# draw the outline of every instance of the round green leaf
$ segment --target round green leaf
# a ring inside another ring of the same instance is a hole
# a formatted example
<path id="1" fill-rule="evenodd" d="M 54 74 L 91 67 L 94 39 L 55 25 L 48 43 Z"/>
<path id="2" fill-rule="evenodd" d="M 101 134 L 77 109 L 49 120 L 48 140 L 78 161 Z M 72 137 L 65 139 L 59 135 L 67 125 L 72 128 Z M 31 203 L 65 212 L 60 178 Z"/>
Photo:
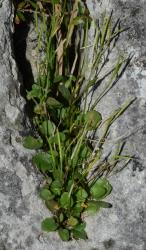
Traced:
<path id="1" fill-rule="evenodd" d="M 51 194 L 53 193 L 49 192 L 51 191 L 45 188 L 44 188 L 42 189 L 41 190 L 39 194 L 40 196 L 43 200 L 52 200 L 54 197 L 55 196 Z"/>
<path id="2" fill-rule="evenodd" d="M 45 203 L 47 208 L 52 212 L 59 210 L 59 206 L 57 201 L 53 200 L 46 200 L 46 202 Z"/>
<path id="3" fill-rule="evenodd" d="M 68 192 L 64 192 L 61 196 L 60 201 L 60 206 L 65 209 L 69 208 L 70 206 L 70 200 L 69 193 Z"/>
<path id="4" fill-rule="evenodd" d="M 73 233 L 73 237 L 76 239 L 85 239 L 83 240 L 87 239 L 87 235 L 85 231 L 86 224 L 84 223 L 82 223 L 77 225 L 73 228 L 72 233 Z"/>
<path id="5" fill-rule="evenodd" d="M 67 89 L 64 84 L 60 85 L 59 85 L 58 89 L 62 96 L 69 102 L 70 102 L 72 98 L 69 90 L 68 91 L 68 87 Z"/>
<path id="6" fill-rule="evenodd" d="M 94 198 L 98 200 L 98 199 L 102 199 L 104 198 L 111 193 L 112 189 L 112 187 L 109 182 L 105 179 L 100 179 L 98 180 L 97 180 L 95 184 L 91 187 L 91 190 L 90 190 L 93 197 Z"/>
<path id="7" fill-rule="evenodd" d="M 50 188 L 52 192 L 56 195 L 60 195 L 61 194 L 62 184 L 59 180 L 56 180 L 52 182 L 51 187 L 52 188 Z"/>
<path id="8" fill-rule="evenodd" d="M 62 229 L 61 227 L 58 231 L 60 238 L 64 241 L 69 241 L 70 235 L 69 236 L 69 231 L 66 229 Z"/>
<path id="9" fill-rule="evenodd" d="M 68 219 L 67 224 L 68 226 L 73 227 L 77 225 L 78 224 L 78 220 L 74 217 L 72 216 Z"/>
<path id="10" fill-rule="evenodd" d="M 53 176 L 55 180 L 59 180 L 60 183 L 61 176 L 60 171 L 57 170 L 59 169 L 54 169 L 53 174 Z"/>
<path id="11" fill-rule="evenodd" d="M 39 114 L 37 115 L 42 115 L 46 114 L 46 111 L 44 103 L 40 103 L 36 105 L 35 105 L 34 109 L 34 113 Z"/>
<path id="12" fill-rule="evenodd" d="M 41 133 L 46 136 L 50 136 L 54 135 L 55 129 L 56 127 L 54 123 L 49 120 L 44 121 L 41 125 L 40 128 Z"/>
<path id="13" fill-rule="evenodd" d="M 74 230 L 72 230 L 73 236 L 76 240 L 81 239 L 86 240 L 87 239 L 87 235 L 85 231 L 85 230 L 80 231 Z"/>
<path id="14" fill-rule="evenodd" d="M 85 213 L 86 212 L 90 215 L 94 215 L 95 214 L 100 210 L 100 206 L 99 206 L 97 201 L 89 201 L 87 204 L 87 208 L 85 209 Z"/>
<path id="15" fill-rule="evenodd" d="M 85 229 L 86 227 L 86 223 L 85 222 L 80 224 L 79 224 L 74 227 L 75 230 L 81 231 Z"/>
<path id="16" fill-rule="evenodd" d="M 23 141 L 23 145 L 25 148 L 32 149 L 39 149 L 43 146 L 43 142 L 42 139 L 38 139 L 31 136 L 26 136 L 28 137 L 25 137 Z"/>
<path id="17" fill-rule="evenodd" d="M 81 213 L 83 210 L 82 203 L 77 203 L 72 209 L 72 216 L 75 217 L 80 218 Z"/>
<path id="18" fill-rule="evenodd" d="M 47 218 L 44 220 L 43 220 L 41 225 L 42 229 L 43 230 L 49 232 L 54 231 L 58 228 L 58 224 L 56 223 L 54 218 L 53 217 L 51 218 Z"/>
<path id="19" fill-rule="evenodd" d="M 84 202 L 88 196 L 88 194 L 83 188 L 79 188 L 76 194 L 77 201 L 80 202 Z"/>
<path id="20" fill-rule="evenodd" d="M 57 146 L 59 144 L 58 139 L 58 137 L 57 132 L 55 135 L 50 137 L 49 140 L 50 143 L 55 143 Z M 66 139 L 66 137 L 64 133 L 60 132 L 58 133 L 59 135 L 60 141 L 61 143 L 65 141 Z"/>
<path id="21" fill-rule="evenodd" d="M 92 110 L 90 111 L 88 111 L 85 115 L 85 121 L 88 125 L 88 128 L 89 130 L 93 130 L 97 129 L 97 128 L 101 122 L 102 121 L 102 117 L 100 113 L 98 111 Z"/>
<path id="22" fill-rule="evenodd" d="M 48 97 L 47 101 L 48 107 L 53 108 L 61 108 L 62 106 L 62 105 L 59 101 L 52 97 Z"/>
<path id="23" fill-rule="evenodd" d="M 97 199 L 102 198 L 106 195 L 107 190 L 103 187 L 98 185 L 94 185 L 94 186 L 91 191 L 93 197 Z"/>
<path id="24" fill-rule="evenodd" d="M 30 100 L 34 98 L 39 98 L 39 100 L 42 96 L 42 91 L 41 86 L 40 86 L 37 84 L 33 84 L 32 86 L 32 90 L 30 91 L 28 91 L 27 95 L 27 99 Z"/>
<path id="25" fill-rule="evenodd" d="M 35 164 L 40 171 L 45 172 L 50 171 L 51 173 L 53 169 L 53 165 L 52 158 L 49 154 L 42 152 L 39 153 L 33 156 L 33 160 L 32 158 L 33 164 Z"/>

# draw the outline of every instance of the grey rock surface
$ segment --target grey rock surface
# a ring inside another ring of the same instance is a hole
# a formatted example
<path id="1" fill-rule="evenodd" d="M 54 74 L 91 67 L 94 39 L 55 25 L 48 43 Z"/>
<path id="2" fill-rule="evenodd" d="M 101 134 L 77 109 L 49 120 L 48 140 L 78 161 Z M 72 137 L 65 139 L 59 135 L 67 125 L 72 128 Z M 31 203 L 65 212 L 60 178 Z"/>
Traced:
<path id="1" fill-rule="evenodd" d="M 115 18 L 119 17 L 123 20 L 124 24 L 130 26 L 130 31 L 122 37 L 118 47 L 126 53 L 135 52 L 134 58 L 122 78 L 112 90 L 106 95 L 97 108 L 102 111 L 103 115 L 107 117 L 113 109 L 119 105 L 130 96 L 136 96 L 137 100 L 126 112 L 122 118 L 118 120 L 111 130 L 110 140 L 113 141 L 119 137 L 129 135 L 133 133 L 128 139 L 126 147 L 127 152 L 134 154 L 140 159 L 136 162 L 133 162 L 123 171 L 110 179 L 114 189 L 108 200 L 113 204 L 113 208 L 109 210 L 104 210 L 94 217 L 87 218 L 87 229 L 89 240 L 83 241 L 64 243 L 60 240 L 57 234 L 53 233 L 48 234 L 42 233 L 40 226 L 41 220 L 49 215 L 49 213 L 40 199 L 38 198 L 37 191 L 42 179 L 31 164 L 31 152 L 23 148 L 21 142 L 22 139 L 18 132 L 24 130 L 22 125 L 24 101 L 19 93 L 20 84 L 18 80 L 18 71 L 13 57 L 11 40 L 13 29 L 12 23 L 13 19 L 13 10 L 10 1 L 4 0 L 0 2 L 0 111 L 0 250 L 76 250 L 82 249 L 87 250 L 104 250 L 108 249 L 117 250 L 146 250 L 146 216 L 145 212 L 146 208 L 146 128 L 145 130 L 146 104 L 146 18 L 145 14 L 146 10 L 146 1 L 142 0 L 137 1 L 119 0 L 88 1 L 88 5 L 92 15 L 96 17 L 100 15 L 105 8 L 109 11 L 113 8 Z M 113 144 L 109 142 L 109 148 Z"/>

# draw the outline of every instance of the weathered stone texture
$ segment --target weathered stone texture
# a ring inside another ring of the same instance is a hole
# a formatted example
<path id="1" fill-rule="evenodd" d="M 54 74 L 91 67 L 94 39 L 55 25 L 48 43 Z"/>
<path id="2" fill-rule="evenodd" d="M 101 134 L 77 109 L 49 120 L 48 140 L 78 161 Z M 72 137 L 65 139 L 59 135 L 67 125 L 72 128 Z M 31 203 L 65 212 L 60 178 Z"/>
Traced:
<path id="1" fill-rule="evenodd" d="M 69 250 L 73 249 L 77 250 L 81 249 L 88 250 L 104 250 L 108 249 L 117 250 L 146 250 L 146 217 L 145 213 L 146 207 L 146 131 L 145 127 L 146 107 L 146 18 L 146 1 L 142 0 L 137 1 L 119 0 L 88 1 L 88 5 L 93 16 L 98 17 L 105 8 L 109 10 L 113 9 L 115 18 L 120 17 L 123 21 L 124 25 L 132 28 L 122 37 L 118 45 L 121 51 L 124 49 L 125 53 L 135 52 L 134 57 L 126 72 L 114 88 L 104 98 L 100 103 L 98 107 L 102 112 L 105 117 L 114 109 L 130 96 L 136 96 L 137 100 L 113 127 L 110 135 L 109 147 L 112 147 L 112 143 L 117 137 L 126 136 L 133 132 L 133 135 L 129 137 L 126 148 L 127 152 L 134 154 L 138 157 L 138 161 L 131 163 L 127 169 L 115 176 L 110 178 L 114 188 L 113 192 L 108 200 L 113 203 L 113 208 L 109 210 L 104 210 L 95 217 L 87 218 L 87 229 L 90 240 L 75 242 L 63 243 L 55 233 L 47 234 L 42 234 L 40 227 L 41 220 L 50 214 L 38 197 L 37 191 L 41 178 L 32 166 L 30 161 L 31 153 L 29 150 L 25 150 L 21 145 L 19 131 L 24 129 L 21 124 L 23 116 L 23 110 L 24 102 L 19 93 L 19 82 L 17 78 L 17 70 L 15 62 L 12 56 L 12 28 L 13 10 L 10 1 L 4 0 L 0 2 L 0 250 L 60 250 L 64 249 Z"/>

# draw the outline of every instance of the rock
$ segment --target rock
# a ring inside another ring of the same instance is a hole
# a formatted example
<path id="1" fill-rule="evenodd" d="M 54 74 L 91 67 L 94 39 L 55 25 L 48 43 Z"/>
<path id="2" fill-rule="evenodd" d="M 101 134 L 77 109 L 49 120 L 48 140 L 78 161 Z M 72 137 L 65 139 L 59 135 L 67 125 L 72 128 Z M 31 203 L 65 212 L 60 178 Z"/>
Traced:
<path id="1" fill-rule="evenodd" d="M 117 250 L 146 250 L 146 244 L 145 232 L 146 224 L 146 217 L 145 213 L 146 205 L 146 143 L 145 120 L 146 110 L 145 106 L 146 98 L 145 88 L 146 69 L 145 56 L 146 52 L 145 45 L 146 41 L 145 26 L 146 22 L 145 12 L 146 8 L 145 1 L 141 0 L 137 1 L 119 0 L 88 1 L 88 5 L 92 14 L 96 17 L 106 8 L 109 10 L 113 9 L 115 18 L 120 17 L 123 21 L 125 26 L 129 25 L 132 29 L 121 37 L 118 47 L 128 53 L 135 52 L 134 58 L 122 78 L 112 90 L 106 95 L 97 108 L 106 117 L 125 100 L 131 96 L 136 96 L 137 100 L 115 124 L 111 130 L 109 147 L 113 147 L 111 141 L 115 141 L 119 137 L 128 135 L 128 141 L 125 149 L 129 154 L 133 154 L 137 157 L 137 161 L 133 162 L 119 174 L 112 176 L 110 180 L 113 185 L 114 189 L 108 200 L 113 203 L 113 208 L 109 210 L 104 210 L 94 217 L 87 218 L 87 228 L 89 240 L 76 242 L 74 241 L 67 243 L 62 242 L 56 233 L 42 234 L 40 226 L 42 219 L 49 216 L 49 212 L 39 198 L 37 192 L 39 186 L 42 180 L 42 178 L 31 164 L 31 151 L 24 149 L 21 142 L 22 138 L 20 135 L 25 133 L 23 125 L 24 107 L 25 103 L 23 98 L 20 95 L 20 85 L 18 77 L 18 72 L 15 61 L 13 57 L 12 34 L 13 30 L 13 9 L 9 0 L 2 0 L 0 8 L 0 97 L 1 102 L 0 109 L 0 211 L 0 250 L 69 250 L 73 249 L 77 250 L 81 249 L 88 250 L 104 250 L 108 249 Z"/>
<path id="2" fill-rule="evenodd" d="M 20 83 L 18 79 L 18 72 L 15 61 L 13 57 L 12 43 L 13 21 L 13 10 L 11 2 L 7 0 L 1 1 L 0 12 L 0 54 L 1 52 L 0 61 L 0 98 L 1 102 L 0 109 L 0 250 L 5 249 L 5 250 L 14 249 L 32 249 L 32 243 L 36 237 L 36 242 L 33 249 L 39 249 L 39 244 L 36 248 L 35 246 L 38 240 L 37 238 L 40 232 L 40 223 L 42 218 L 48 213 L 44 206 L 37 195 L 37 188 L 40 182 L 40 181 L 31 165 L 30 159 L 31 157 L 31 152 L 23 148 L 19 132 L 24 130 L 23 123 L 25 101 L 20 95 Z M 35 209 L 39 206 L 39 210 Z"/>
<path id="3" fill-rule="evenodd" d="M 112 127 L 109 140 L 107 143 L 106 148 L 110 150 L 117 138 L 127 137 L 125 152 L 135 156 L 136 160 L 132 161 L 127 168 L 117 175 L 110 179 L 114 189 L 110 199 L 113 203 L 114 208 L 110 211 L 103 211 L 97 218 L 97 222 L 100 226 L 100 230 L 95 226 L 97 235 L 99 235 L 101 243 L 99 249 L 132 249 L 136 250 L 139 249 L 143 250 L 146 249 L 146 237 L 145 239 L 146 218 L 145 214 L 146 204 L 146 133 L 145 128 L 146 122 L 145 118 L 146 114 L 145 102 L 146 104 L 146 93 L 145 89 L 146 85 L 145 70 L 145 64 L 146 44 L 145 39 L 146 35 L 145 31 L 146 25 L 146 19 L 144 13 L 146 9 L 145 1 L 116 1 L 112 0 L 106 1 L 98 1 L 98 3 L 95 1 L 88 1 L 88 5 L 90 9 L 91 14 L 96 17 L 106 9 L 109 13 L 113 8 L 114 12 L 113 15 L 115 20 L 119 18 L 125 27 L 131 27 L 128 31 L 120 37 L 117 47 L 118 53 L 122 50 L 126 54 L 133 53 L 134 56 L 126 71 L 120 80 L 99 103 L 97 110 L 102 112 L 103 116 L 107 118 L 113 110 L 120 106 L 122 103 L 130 97 L 137 97 L 136 101 L 131 106 L 123 115 Z M 111 56 L 111 63 L 117 51 Z M 99 93 L 100 87 L 95 94 L 96 97 Z"/>

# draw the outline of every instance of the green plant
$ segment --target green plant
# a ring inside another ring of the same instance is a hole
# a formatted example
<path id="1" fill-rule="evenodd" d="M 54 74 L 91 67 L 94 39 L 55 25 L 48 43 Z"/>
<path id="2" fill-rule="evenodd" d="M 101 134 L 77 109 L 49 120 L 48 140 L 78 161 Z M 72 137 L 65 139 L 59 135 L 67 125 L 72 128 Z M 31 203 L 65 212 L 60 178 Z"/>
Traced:
<path id="1" fill-rule="evenodd" d="M 38 13 L 39 13 L 44 12 L 47 16 L 47 3 L 50 1 L 32 0 L 12 0 L 13 4 L 14 4 L 15 12 L 14 20 L 15 24 L 20 24 L 22 22 L 27 22 L 28 20 L 28 14 L 30 14 L 35 13 L 37 8 L 39 7 L 41 10 L 41 12 L 39 10 Z"/>
<path id="2" fill-rule="evenodd" d="M 15 12 L 14 22 L 17 24 L 18 24 L 22 21 L 26 21 L 25 14 L 25 12 L 30 12 L 30 14 L 33 10 L 33 6 L 35 10 L 36 7 L 35 2 L 36 1 L 22 0 L 24 1 L 20 0 L 12 0 L 13 4 L 14 4 Z"/>
<path id="3" fill-rule="evenodd" d="M 35 14 L 36 29 L 38 34 L 38 53 L 42 46 L 45 53 L 44 58 L 40 63 L 38 67 L 38 81 L 32 85 L 32 90 L 27 93 L 27 97 L 28 101 L 32 100 L 34 104 L 34 112 L 33 123 L 38 135 L 25 137 L 23 143 L 26 148 L 39 150 L 33 157 L 33 163 L 45 177 L 45 185 L 40 191 L 40 195 L 48 209 L 52 212 L 53 217 L 45 219 L 42 223 L 42 229 L 48 232 L 57 230 L 62 240 L 67 241 L 73 238 L 78 239 L 87 239 L 83 214 L 95 214 L 102 208 L 110 208 L 111 204 L 102 200 L 111 193 L 112 187 L 107 179 L 108 174 L 112 171 L 119 161 L 124 160 L 129 161 L 129 157 L 121 157 L 121 148 L 117 150 L 117 154 L 106 161 L 102 158 L 104 143 L 108 135 L 110 127 L 117 118 L 126 110 L 133 100 L 125 102 L 122 107 L 118 108 L 104 123 L 102 120 L 102 114 L 95 110 L 98 103 L 104 96 L 114 85 L 121 75 L 125 68 L 130 58 L 126 59 L 120 56 L 115 63 L 103 77 L 101 73 L 105 67 L 110 53 L 113 48 L 120 34 L 124 31 L 120 26 L 120 22 L 112 23 L 112 14 L 109 16 L 104 14 L 98 22 L 93 20 L 89 14 L 85 1 L 77 0 L 71 2 L 65 1 L 53 0 L 48 3 L 49 11 L 49 15 L 37 8 Z M 106 86 L 93 103 L 88 103 L 88 99 L 89 93 L 93 93 L 99 84 L 107 77 Z M 102 132 L 94 148 L 92 142 L 93 138 L 89 135 L 94 132 L 102 127 Z M 89 43 L 88 36 L 91 23 L 94 24 L 94 40 Z M 38 25 L 38 17 L 42 22 Z M 89 61 L 91 66 L 89 70 Z M 89 71 L 88 76 L 85 73 Z M 40 16 L 37 15 L 41 12 Z"/>

